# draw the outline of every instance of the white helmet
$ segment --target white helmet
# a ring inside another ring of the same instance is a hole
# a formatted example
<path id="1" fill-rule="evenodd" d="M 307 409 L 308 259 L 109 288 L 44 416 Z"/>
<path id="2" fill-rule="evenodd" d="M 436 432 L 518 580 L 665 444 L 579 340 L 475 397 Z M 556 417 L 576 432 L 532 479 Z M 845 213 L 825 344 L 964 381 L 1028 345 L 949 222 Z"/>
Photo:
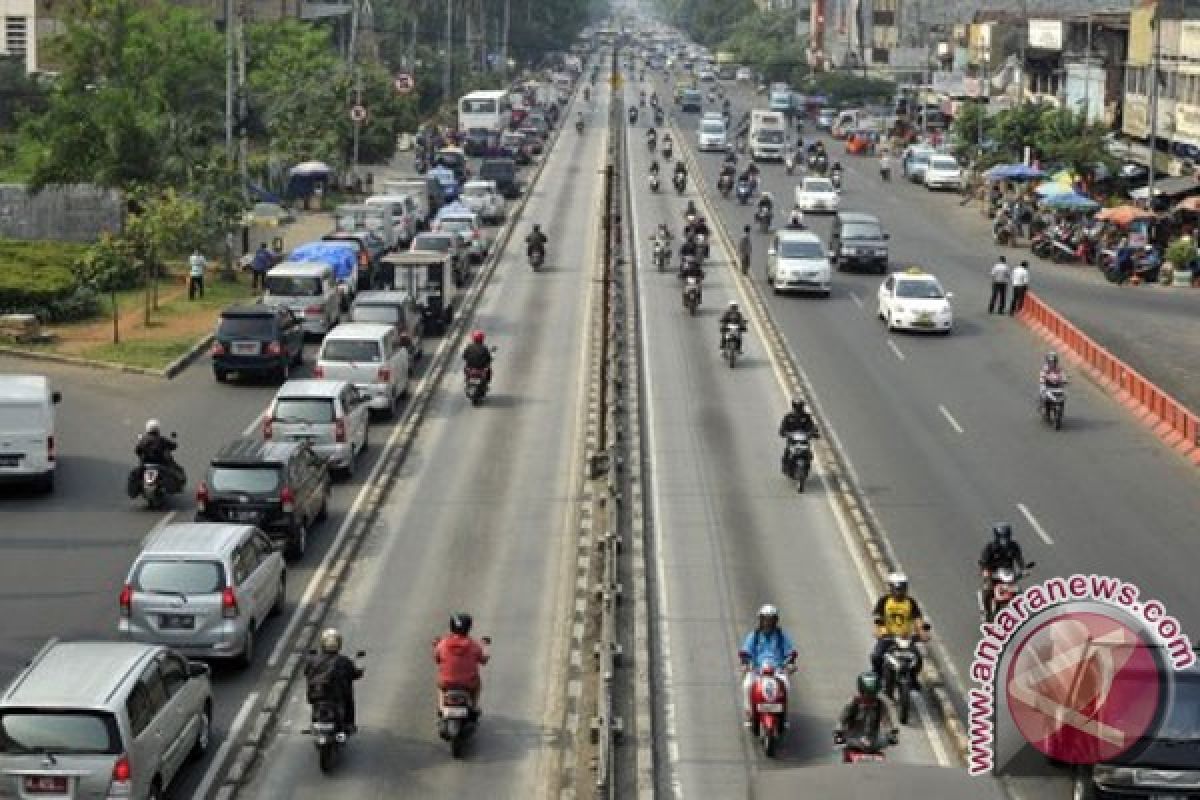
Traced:
<path id="1" fill-rule="evenodd" d="M 342 637 L 339 631 L 334 628 L 327 628 L 321 632 L 319 638 L 320 648 L 323 653 L 330 654 L 335 654 L 339 653 L 342 645 Z"/>
<path id="2" fill-rule="evenodd" d="M 891 572 L 886 577 L 886 583 L 890 591 L 907 591 L 908 585 L 908 578 L 904 573 L 898 572 Z"/>
<path id="3" fill-rule="evenodd" d="M 145 433 L 149 434 L 152 433 L 159 433 L 161 429 L 160 422 L 156 419 L 149 419 L 145 424 Z"/>
<path id="4" fill-rule="evenodd" d="M 771 604 L 765 604 L 759 608 L 758 614 L 759 618 L 766 617 L 773 617 L 777 622 L 779 618 L 779 612 L 777 607 Z"/>

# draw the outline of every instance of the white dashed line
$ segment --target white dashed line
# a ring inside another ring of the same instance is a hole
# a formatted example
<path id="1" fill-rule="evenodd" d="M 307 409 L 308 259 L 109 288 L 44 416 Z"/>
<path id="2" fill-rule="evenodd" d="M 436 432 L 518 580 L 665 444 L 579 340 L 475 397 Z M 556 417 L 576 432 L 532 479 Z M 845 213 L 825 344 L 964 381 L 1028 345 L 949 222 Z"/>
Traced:
<path id="1" fill-rule="evenodd" d="M 944 405 L 939 405 L 938 409 L 943 416 L 955 431 L 960 434 L 964 433 L 964 430 L 957 421 L 946 408 Z"/>
<path id="2" fill-rule="evenodd" d="M 858 308 L 862 309 L 864 306 L 862 299 L 853 291 L 849 291 L 848 294 L 852 300 Z"/>
<path id="3" fill-rule="evenodd" d="M 1054 541 L 1024 504 L 1018 502 L 1016 506 L 1042 540 L 1049 546 L 1054 546 Z"/>
<path id="4" fill-rule="evenodd" d="M 247 695 L 221 745 L 193 795 L 193 800 L 201 800 L 209 795 L 232 746 L 240 738 L 241 730 L 245 725 L 248 717 L 260 694 L 256 691 Z"/>
<path id="5" fill-rule="evenodd" d="M 887 341 L 888 348 L 890 348 L 898 360 L 903 361 L 907 358 L 890 337 Z"/>

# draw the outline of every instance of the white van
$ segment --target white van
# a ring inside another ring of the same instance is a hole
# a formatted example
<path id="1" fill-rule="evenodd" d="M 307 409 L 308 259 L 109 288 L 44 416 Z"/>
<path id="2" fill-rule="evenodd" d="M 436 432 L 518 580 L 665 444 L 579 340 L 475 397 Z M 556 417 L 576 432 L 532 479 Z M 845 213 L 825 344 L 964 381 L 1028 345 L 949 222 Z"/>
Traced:
<path id="1" fill-rule="evenodd" d="M 263 303 L 270 305 L 282 305 L 302 319 L 305 332 L 317 335 L 323 335 L 329 332 L 340 320 L 341 296 L 331 265 L 319 262 L 284 262 L 269 270 L 266 276 Z"/>
<path id="2" fill-rule="evenodd" d="M 407 180 L 384 180 L 382 186 L 384 195 L 406 195 L 417 205 L 417 230 L 425 230 L 433 215 L 430 202 L 429 188 L 425 177 Z"/>
<path id="3" fill-rule="evenodd" d="M 390 205 L 392 212 L 393 227 L 397 241 L 395 246 L 399 249 L 407 249 L 413 238 L 419 230 L 420 211 L 415 200 L 407 193 L 390 193 L 370 196 L 364 201 L 366 205 Z"/>
<path id="4" fill-rule="evenodd" d="M 36 375 L 0 375 L 0 480 L 33 480 L 42 491 L 53 491 L 56 465 L 55 405 L 61 401 L 61 393 L 50 390 L 47 377 Z"/>
<path id="5" fill-rule="evenodd" d="M 351 323 L 339 326 L 325 337 L 316 361 L 314 376 L 319 379 L 348 381 L 369 398 L 369 408 L 385 411 L 394 418 L 397 410 L 397 400 L 407 392 L 410 378 L 411 364 L 409 348 L 400 342 L 399 333 L 393 325 L 376 323 Z"/>

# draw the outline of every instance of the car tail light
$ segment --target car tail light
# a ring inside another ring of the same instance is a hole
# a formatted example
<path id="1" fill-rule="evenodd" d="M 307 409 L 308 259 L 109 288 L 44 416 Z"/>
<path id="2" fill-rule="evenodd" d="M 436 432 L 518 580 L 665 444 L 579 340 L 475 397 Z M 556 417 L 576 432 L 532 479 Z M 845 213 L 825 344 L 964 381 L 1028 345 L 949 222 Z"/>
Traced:
<path id="1" fill-rule="evenodd" d="M 323 314 L 324 310 L 323 306 L 319 305 L 311 305 L 304 308 L 304 313 L 310 315 L 319 315 Z"/>
<path id="2" fill-rule="evenodd" d="M 113 765 L 111 784 L 108 793 L 110 797 L 119 796 L 132 796 L 132 769 L 128 756 L 122 754 Z"/>
<path id="3" fill-rule="evenodd" d="M 131 604 L 133 592 L 133 587 L 129 584 L 125 584 L 122 589 L 119 596 L 119 600 L 120 616 L 127 618 L 131 616 Z"/>
<path id="4" fill-rule="evenodd" d="M 346 427 L 344 418 L 337 418 L 334 422 L 335 441 L 341 443 L 346 441 Z"/>
<path id="5" fill-rule="evenodd" d="M 56 462 L 56 444 L 54 436 L 47 436 L 47 462 Z"/>
<path id="6" fill-rule="evenodd" d="M 262 425 L 262 435 L 264 440 L 270 440 L 273 436 L 273 418 L 270 416 L 265 416 Z"/>
<path id="7" fill-rule="evenodd" d="M 290 487 L 284 486 L 281 491 L 280 496 L 282 511 L 285 513 L 291 513 L 294 509 L 294 494 Z"/>
<path id="8" fill-rule="evenodd" d="M 279 342 L 271 342 L 267 345 L 266 352 L 268 355 L 277 356 L 282 355 L 283 349 Z"/>
<path id="9" fill-rule="evenodd" d="M 199 511 L 205 511 L 210 498 L 209 490 L 205 482 L 201 482 L 197 488 L 195 496 L 197 506 Z"/>
<path id="10" fill-rule="evenodd" d="M 318 365 L 313 367 L 313 374 L 314 378 L 324 378 L 325 374 L 324 368 Z"/>
<path id="11" fill-rule="evenodd" d="M 225 355 L 226 351 L 224 344 L 219 341 L 214 341 L 211 350 L 211 355 L 215 357 Z"/>
<path id="12" fill-rule="evenodd" d="M 390 381 L 391 377 L 391 369 L 386 367 L 380 367 L 377 372 L 377 379 L 382 382 Z"/>
<path id="13" fill-rule="evenodd" d="M 236 618 L 239 614 L 239 609 L 236 596 L 232 587 L 225 587 L 222 592 L 222 616 L 225 618 Z"/>

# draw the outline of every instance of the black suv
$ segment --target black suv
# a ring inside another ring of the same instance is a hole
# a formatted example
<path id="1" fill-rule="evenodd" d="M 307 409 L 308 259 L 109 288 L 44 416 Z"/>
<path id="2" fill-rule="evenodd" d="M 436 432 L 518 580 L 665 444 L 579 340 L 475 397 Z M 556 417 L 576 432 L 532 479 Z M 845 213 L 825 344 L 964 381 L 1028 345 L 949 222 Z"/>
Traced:
<path id="1" fill-rule="evenodd" d="M 516 162 L 512 159 L 486 159 L 481 164 L 478 176 L 480 180 L 489 180 L 495 182 L 499 193 L 506 198 L 511 199 L 520 196 L 520 186 L 516 176 Z"/>
<path id="2" fill-rule="evenodd" d="M 850 266 L 872 267 L 880 274 L 886 274 L 889 263 L 889 234 L 884 231 L 878 219 L 867 213 L 844 211 L 836 215 L 831 236 L 831 259 L 839 272 Z"/>
<path id="3" fill-rule="evenodd" d="M 196 491 L 197 511 L 195 517 L 196 522 L 236 522 L 256 525 L 284 547 L 288 558 L 299 559 L 305 554 L 310 526 L 326 517 L 331 478 L 325 461 L 306 442 L 266 442 L 250 437 L 241 437 L 226 444 L 212 460 L 204 480 Z"/>
<path id="4" fill-rule="evenodd" d="M 303 358 L 304 332 L 302 321 L 289 310 L 281 306 L 255 305 L 240 305 L 227 308 L 220 315 L 211 352 L 214 375 L 217 382 L 224 382 L 232 371 L 242 376 L 267 373 L 273 375 L 283 382 L 289 379 L 292 367 L 301 365 Z"/>

